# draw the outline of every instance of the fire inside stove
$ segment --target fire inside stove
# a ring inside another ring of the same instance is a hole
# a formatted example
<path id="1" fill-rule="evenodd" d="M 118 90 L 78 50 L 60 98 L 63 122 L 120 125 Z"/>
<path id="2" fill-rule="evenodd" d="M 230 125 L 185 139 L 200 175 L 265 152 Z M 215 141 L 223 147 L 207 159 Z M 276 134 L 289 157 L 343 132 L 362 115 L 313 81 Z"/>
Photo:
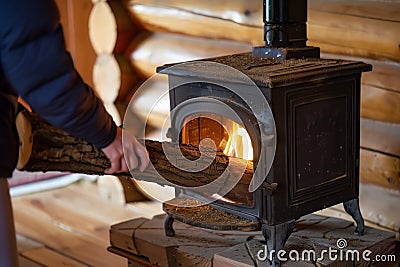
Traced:
<path id="1" fill-rule="evenodd" d="M 253 149 L 250 137 L 245 128 L 233 121 L 224 117 L 212 114 L 201 114 L 195 118 L 192 116 L 186 119 L 184 127 L 182 131 L 182 143 L 196 145 L 194 146 L 199 146 L 201 140 L 206 139 L 212 140 L 216 146 L 218 150 L 222 150 L 225 155 L 232 157 L 240 158 L 248 160 L 253 160 Z"/>
<path id="2" fill-rule="evenodd" d="M 225 117 L 209 113 L 207 114 L 199 114 L 188 116 L 185 120 L 181 133 L 181 143 L 193 145 L 197 147 L 201 144 L 210 148 L 214 147 L 228 156 L 253 161 L 253 148 L 250 136 L 244 127 L 233 121 Z M 238 185 L 224 196 L 217 193 L 212 194 L 211 198 L 228 203 L 242 205 L 253 206 L 253 194 L 247 191 L 251 180 L 241 179 Z"/>

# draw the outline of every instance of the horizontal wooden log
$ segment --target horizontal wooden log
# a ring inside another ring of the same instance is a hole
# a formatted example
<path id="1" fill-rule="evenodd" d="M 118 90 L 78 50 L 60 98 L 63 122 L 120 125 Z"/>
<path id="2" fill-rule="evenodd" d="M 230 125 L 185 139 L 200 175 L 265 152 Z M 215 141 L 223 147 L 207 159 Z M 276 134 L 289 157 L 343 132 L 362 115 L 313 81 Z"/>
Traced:
<path id="1" fill-rule="evenodd" d="M 361 147 L 367 149 L 398 157 L 400 158 L 400 124 L 389 123 L 367 119 L 362 118 L 361 121 Z"/>
<path id="2" fill-rule="evenodd" d="M 321 51 L 333 53 L 355 55 L 364 57 L 381 59 L 382 58 L 388 59 L 400 62 L 400 51 L 399 47 L 400 39 L 400 20 L 398 16 L 394 16 L 394 14 L 400 12 L 400 5 L 393 3 L 387 3 L 368 1 L 347 2 L 342 0 L 338 1 L 324 0 L 326 1 L 312 0 L 309 6 L 308 31 L 309 44 L 321 47 Z M 343 8 L 348 11 L 342 13 Z M 378 15 L 374 15 L 377 10 Z"/>
<path id="3" fill-rule="evenodd" d="M 309 8 L 312 10 L 317 10 L 326 12 L 335 13 L 346 15 L 362 17 L 367 17 L 379 20 L 396 21 L 400 22 L 398 14 L 399 7 L 397 1 L 375 0 L 363 0 L 355 2 L 351 2 L 346 0 L 309 0 Z"/>
<path id="4" fill-rule="evenodd" d="M 135 69 L 145 77 L 149 77 L 155 74 L 156 67 L 169 63 L 181 62 L 203 58 L 213 57 L 236 53 L 251 51 L 251 46 L 248 44 L 237 42 L 207 39 L 167 33 L 157 33 L 151 34 L 145 33 L 136 37 L 130 47 L 130 60 Z"/>
<path id="5" fill-rule="evenodd" d="M 263 45 L 263 34 L 261 26 L 261 18 L 257 26 L 251 25 L 242 25 L 231 20 L 222 18 L 218 15 L 210 16 L 208 14 L 197 13 L 195 9 L 175 7 L 170 7 L 167 2 L 149 3 L 148 1 L 142 2 L 130 1 L 128 7 L 131 14 L 138 22 L 145 29 L 152 32 L 168 32 L 213 39 L 219 39 L 232 40 L 249 43 L 255 45 Z M 210 11 L 215 4 L 210 1 L 202 1 L 209 4 Z"/>
<path id="6" fill-rule="evenodd" d="M 361 117 L 393 123 L 400 124 L 400 94 L 399 92 L 382 89 L 377 87 L 363 84 L 361 90 Z"/>
<path id="7" fill-rule="evenodd" d="M 132 174 L 135 179 L 153 182 L 163 185 L 165 181 L 160 176 L 169 182 L 182 186 L 192 187 L 205 185 L 217 179 L 225 170 L 230 163 L 233 167 L 230 172 L 230 176 L 238 175 L 235 170 L 245 170 L 239 183 L 227 196 L 232 198 L 241 203 L 249 204 L 252 198 L 247 190 L 253 175 L 253 162 L 237 158 L 230 158 L 219 151 L 215 151 L 216 155 L 210 158 L 207 148 L 204 158 L 198 147 L 187 145 L 180 145 L 172 143 L 161 143 L 156 141 L 146 140 L 146 145 L 153 168 L 149 168 L 143 172 L 133 170 Z M 110 162 L 103 152 L 87 142 L 72 136 L 46 123 L 34 114 L 26 112 L 18 113 L 16 124 L 20 140 L 20 155 L 17 168 L 21 170 L 32 171 L 54 171 L 52 170 L 103 175 L 105 169 L 109 168 Z M 197 172 L 189 172 L 182 168 L 178 168 L 171 164 L 170 159 L 174 162 L 179 161 L 184 164 L 179 157 L 173 155 L 168 160 L 163 151 L 173 151 L 179 148 L 184 157 L 190 161 L 200 160 L 199 164 L 211 162 L 204 170 Z M 131 177 L 131 173 L 116 174 L 123 177 Z"/>
<path id="8" fill-rule="evenodd" d="M 98 55 L 102 53 L 119 53 L 124 51 L 129 44 L 134 34 L 138 29 L 131 19 L 127 11 L 124 7 L 121 1 L 97 1 L 94 5 L 89 18 L 89 32 L 90 40 L 94 49 Z"/>
<path id="9" fill-rule="evenodd" d="M 346 60 L 355 61 L 362 61 L 373 66 L 372 71 L 363 73 L 362 76 L 362 84 L 372 86 L 383 89 L 400 92 L 400 79 L 398 79 L 398 73 L 400 73 L 400 63 L 392 61 L 380 60 L 374 60 L 366 58 L 348 56 L 344 55 L 332 54 L 326 53 L 322 53 L 321 56 L 323 58 L 336 59 L 338 58 Z"/>
<path id="10" fill-rule="evenodd" d="M 309 2 L 309 12 L 308 33 L 310 44 L 319 46 L 326 52 L 359 56 L 373 58 L 385 58 L 400 62 L 399 38 L 400 34 L 400 19 L 396 16 L 400 11 L 399 5 L 395 3 L 364 1 L 351 2 L 326 0 L 322 1 L 313 0 Z M 262 9 L 258 1 L 249 1 L 249 11 L 244 13 L 252 15 L 243 20 L 243 9 L 239 5 L 231 5 L 231 16 L 221 15 L 212 10 L 224 10 L 219 2 L 203 1 L 199 4 L 195 1 L 179 1 L 173 0 L 160 2 L 155 0 L 136 0 L 128 2 L 128 7 L 131 14 L 145 29 L 157 32 L 172 32 L 215 39 L 224 39 L 241 41 L 256 45 L 263 44 L 262 18 L 261 13 L 257 8 Z M 345 7 L 347 11 L 345 14 L 339 12 Z M 329 8 L 324 7 L 325 3 L 329 4 Z M 378 9 L 377 15 L 373 14 Z M 367 16 L 359 14 L 369 14 Z"/>
<path id="11" fill-rule="evenodd" d="M 361 149 L 360 154 L 360 178 L 361 182 L 366 183 L 373 184 L 390 189 L 396 190 L 400 191 L 400 158 L 386 155 L 378 152 L 365 149 Z"/>
<path id="12" fill-rule="evenodd" d="M 144 6 L 163 7 L 195 13 L 210 17 L 220 18 L 223 19 L 246 25 L 256 26 L 261 25 L 262 11 L 262 1 L 256 0 L 226 0 L 212 1 L 208 0 L 204 1 L 182 0 L 166 0 L 162 1 L 152 0 L 134 0 L 132 1 L 128 1 L 128 5 L 130 6 L 135 4 Z"/>
<path id="13" fill-rule="evenodd" d="M 363 60 L 367 63 L 373 65 L 373 71 L 362 74 L 362 83 L 368 85 L 374 86 L 380 88 L 400 92 L 400 79 L 397 77 L 400 72 L 400 65 L 399 63 L 384 61 L 377 61 Z"/>

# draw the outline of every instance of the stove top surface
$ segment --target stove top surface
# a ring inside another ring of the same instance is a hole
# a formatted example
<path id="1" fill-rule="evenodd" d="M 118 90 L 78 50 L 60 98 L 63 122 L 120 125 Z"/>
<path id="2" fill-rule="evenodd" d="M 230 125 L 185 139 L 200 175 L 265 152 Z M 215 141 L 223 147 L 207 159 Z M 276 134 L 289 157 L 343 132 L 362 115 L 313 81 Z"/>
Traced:
<path id="1" fill-rule="evenodd" d="M 160 73 L 184 77 L 205 77 L 210 80 L 223 81 L 237 83 L 248 83 L 227 69 L 221 72 L 221 64 L 226 65 L 242 72 L 248 76 L 256 85 L 271 88 L 280 86 L 291 85 L 311 80 L 318 80 L 331 77 L 363 72 L 372 70 L 371 65 L 362 62 L 358 62 L 336 59 L 307 58 L 303 59 L 290 59 L 280 60 L 268 58 L 262 58 L 254 57 L 249 53 L 236 54 L 213 58 L 191 61 L 179 65 L 179 63 L 167 64 L 158 68 L 156 72 Z M 219 63 L 214 65 L 211 63 Z"/>

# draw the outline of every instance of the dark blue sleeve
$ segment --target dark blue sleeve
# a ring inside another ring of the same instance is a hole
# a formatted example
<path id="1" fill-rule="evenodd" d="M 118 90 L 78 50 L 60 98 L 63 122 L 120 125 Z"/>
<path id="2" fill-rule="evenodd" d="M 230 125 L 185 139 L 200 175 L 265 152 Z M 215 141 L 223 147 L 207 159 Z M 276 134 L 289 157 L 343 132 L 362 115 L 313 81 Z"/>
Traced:
<path id="1" fill-rule="evenodd" d="M 63 33 L 59 20 L 59 13 L 53 0 L 0 0 L 0 63 L 6 78 L 14 90 L 30 105 L 34 112 L 38 113 L 42 118 L 51 124 L 70 133 L 75 136 L 87 140 L 102 149 L 113 141 L 116 133 L 116 126 L 100 101 L 89 86 L 84 83 L 74 67 L 71 57 L 66 51 Z"/>

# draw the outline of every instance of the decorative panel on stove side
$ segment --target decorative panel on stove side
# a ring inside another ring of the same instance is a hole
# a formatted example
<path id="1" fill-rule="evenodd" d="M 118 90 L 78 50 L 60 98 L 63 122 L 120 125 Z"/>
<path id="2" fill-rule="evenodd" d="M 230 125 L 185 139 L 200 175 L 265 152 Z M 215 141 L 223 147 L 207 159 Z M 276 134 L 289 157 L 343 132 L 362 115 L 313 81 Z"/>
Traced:
<path id="1" fill-rule="evenodd" d="M 330 79 L 317 83 L 308 83 L 302 86 L 294 87 L 276 88 L 273 100 L 275 108 L 278 102 L 286 108 L 273 109 L 278 131 L 278 144 L 277 159 L 280 163 L 275 166 L 274 182 L 278 182 L 278 191 L 270 197 L 269 223 L 273 224 L 280 223 L 357 197 L 358 193 L 359 167 L 359 75 Z M 277 167 L 283 169 L 277 171 Z"/>

